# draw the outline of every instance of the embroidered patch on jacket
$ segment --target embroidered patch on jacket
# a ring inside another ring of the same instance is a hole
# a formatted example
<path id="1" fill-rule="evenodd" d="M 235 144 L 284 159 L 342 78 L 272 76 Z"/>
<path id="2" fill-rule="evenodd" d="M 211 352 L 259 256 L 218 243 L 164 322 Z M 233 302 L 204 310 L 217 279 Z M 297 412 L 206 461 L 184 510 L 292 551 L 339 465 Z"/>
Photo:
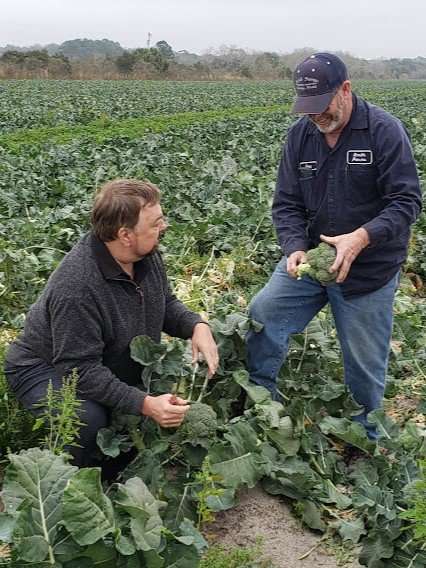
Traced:
<path id="1" fill-rule="evenodd" d="M 300 162 L 299 165 L 299 170 L 305 172 L 313 172 L 317 170 L 318 161 L 306 161 L 304 162 Z"/>
<path id="2" fill-rule="evenodd" d="M 359 164 L 363 165 L 368 164 L 373 164 L 373 155 L 372 150 L 347 150 L 347 164 L 353 165 L 354 164 Z"/>

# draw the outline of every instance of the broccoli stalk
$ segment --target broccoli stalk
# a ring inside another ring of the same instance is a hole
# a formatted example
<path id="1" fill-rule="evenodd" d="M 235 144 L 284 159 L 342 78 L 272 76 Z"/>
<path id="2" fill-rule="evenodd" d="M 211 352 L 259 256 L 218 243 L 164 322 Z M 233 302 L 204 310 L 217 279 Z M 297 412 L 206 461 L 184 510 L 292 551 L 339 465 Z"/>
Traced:
<path id="1" fill-rule="evenodd" d="M 196 377 L 199 367 L 198 361 L 193 365 L 193 371 L 191 376 L 190 391 L 186 401 L 190 402 L 193 400 L 194 389 L 196 385 Z M 206 392 L 208 384 L 209 378 L 208 372 L 207 370 L 204 381 L 200 389 L 196 402 L 201 402 Z"/>
<path id="2" fill-rule="evenodd" d="M 186 414 L 183 422 L 178 431 L 180 440 L 184 443 L 188 443 L 194 446 L 200 445 L 207 449 L 215 439 L 217 427 L 217 416 L 214 410 L 208 405 L 201 402 L 206 392 L 209 378 L 207 371 L 203 384 L 200 389 L 197 400 L 192 402 L 198 367 L 198 363 L 195 363 L 192 374 L 191 379 L 190 391 L 187 400 L 191 404 L 190 408 Z"/>
<path id="3" fill-rule="evenodd" d="M 189 395 L 187 400 L 190 402 L 192 401 L 192 397 L 194 390 L 196 380 L 196 376 L 199 366 L 198 362 L 194 362 L 196 363 L 193 366 L 193 371 L 191 377 L 191 382 Z"/>
<path id="4" fill-rule="evenodd" d="M 322 284 L 327 284 L 335 281 L 338 272 L 330 273 L 329 270 L 335 259 L 336 255 L 336 249 L 324 242 L 322 242 L 315 248 L 310 250 L 306 253 L 307 258 L 305 263 L 301 263 L 297 268 L 297 277 L 299 279 L 306 275 L 318 281 Z"/>
<path id="5" fill-rule="evenodd" d="M 206 392 L 209 379 L 209 377 L 208 370 L 205 375 L 205 378 L 202 386 L 201 387 L 197 401 L 199 403 L 201 403 L 202 399 L 204 396 Z"/>

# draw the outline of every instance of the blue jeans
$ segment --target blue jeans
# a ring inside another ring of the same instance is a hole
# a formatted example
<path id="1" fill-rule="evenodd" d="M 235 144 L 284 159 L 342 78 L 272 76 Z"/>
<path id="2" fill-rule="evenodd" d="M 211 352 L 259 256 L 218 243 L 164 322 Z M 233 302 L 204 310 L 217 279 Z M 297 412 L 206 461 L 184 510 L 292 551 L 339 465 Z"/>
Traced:
<path id="1" fill-rule="evenodd" d="M 62 387 L 62 378 L 58 376 L 53 367 L 41 360 L 36 364 L 28 366 L 9 367 L 6 362 L 5 371 L 8 382 L 18 401 L 27 409 L 36 415 L 41 414 L 44 409 L 37 406 L 46 396 L 47 388 L 50 380 L 55 391 Z M 97 447 L 96 439 L 98 430 L 108 426 L 110 419 L 109 409 L 92 400 L 83 400 L 78 412 L 82 425 L 79 432 L 79 437 L 76 441 L 81 447 L 70 447 L 66 449 L 73 457 L 73 463 L 78 466 L 85 467 L 96 465 L 100 465 L 95 458 Z"/>
<path id="2" fill-rule="evenodd" d="M 247 360 L 251 381 L 268 388 L 276 398 L 276 380 L 278 373 L 286 358 L 290 335 L 302 332 L 307 325 L 329 301 L 342 351 L 344 366 L 344 379 L 355 400 L 364 407 L 364 413 L 353 418 L 366 426 L 368 435 L 372 438 L 376 437 L 375 427 L 367 421 L 367 413 L 380 407 L 383 399 L 393 319 L 393 304 L 395 292 L 399 282 L 399 274 L 379 290 L 361 296 L 345 299 L 339 285 L 335 284 L 325 286 L 307 277 L 297 280 L 289 276 L 286 270 L 286 258 L 280 261 L 267 285 L 253 298 L 249 309 L 250 317 L 264 325 L 260 333 L 252 330 L 247 334 Z"/>

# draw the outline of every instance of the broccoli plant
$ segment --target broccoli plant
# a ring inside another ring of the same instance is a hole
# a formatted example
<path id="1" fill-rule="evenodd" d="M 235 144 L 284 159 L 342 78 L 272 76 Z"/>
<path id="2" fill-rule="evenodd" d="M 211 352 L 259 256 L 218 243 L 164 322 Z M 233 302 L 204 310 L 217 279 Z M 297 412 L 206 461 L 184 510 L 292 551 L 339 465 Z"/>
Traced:
<path id="1" fill-rule="evenodd" d="M 189 443 L 194 446 L 200 445 L 208 449 L 216 437 L 217 423 L 217 416 L 213 408 L 208 405 L 201 402 L 196 402 L 191 404 L 190 408 L 185 417 L 184 421 L 178 431 L 182 441 Z"/>
<path id="2" fill-rule="evenodd" d="M 297 275 L 299 279 L 306 275 L 318 281 L 323 284 L 327 284 L 335 281 L 338 272 L 330 273 L 329 270 L 335 259 L 336 255 L 336 249 L 324 242 L 322 242 L 315 248 L 308 251 L 306 262 L 299 265 L 297 269 Z"/>
<path id="3" fill-rule="evenodd" d="M 189 394 L 186 399 L 191 405 L 182 424 L 178 430 L 179 439 L 183 443 L 188 443 L 194 446 L 199 445 L 208 449 L 216 437 L 217 423 L 217 416 L 212 407 L 202 402 L 202 399 L 206 392 L 209 378 L 207 373 L 200 389 L 199 390 L 197 399 L 193 402 L 193 396 L 196 389 L 196 382 L 198 367 L 198 363 L 195 363 L 191 379 Z M 173 390 L 180 391 L 180 387 L 178 383 Z"/>
<path id="4" fill-rule="evenodd" d="M 400 517 L 409 520 L 413 523 L 414 531 L 414 538 L 426 544 L 426 459 L 420 462 L 421 474 L 420 472 L 421 478 L 413 483 L 408 485 L 405 489 L 410 505 L 410 506 L 407 510 L 400 514 Z"/>

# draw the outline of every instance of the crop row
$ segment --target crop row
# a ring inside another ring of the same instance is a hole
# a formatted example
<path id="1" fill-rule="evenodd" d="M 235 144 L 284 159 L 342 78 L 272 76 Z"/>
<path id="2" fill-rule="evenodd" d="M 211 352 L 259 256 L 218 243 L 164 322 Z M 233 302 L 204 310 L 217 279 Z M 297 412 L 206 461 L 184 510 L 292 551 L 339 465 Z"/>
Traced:
<path id="1" fill-rule="evenodd" d="M 289 81 L 259 82 L 220 82 L 118 81 L 0 81 L 0 134 L 23 129 L 72 125 L 87 125 L 96 121 L 111 121 L 145 117 L 156 115 L 216 110 L 245 106 L 265 106 L 289 104 L 293 97 L 293 89 Z M 412 117 L 422 113 L 426 96 L 425 82 L 366 82 L 355 82 L 355 89 L 372 101 L 399 115 Z"/>
<path id="2" fill-rule="evenodd" d="M 98 120 L 104 121 L 121 120 L 167 114 L 225 109 L 244 106 L 266 106 L 286 104 L 290 102 L 292 95 L 290 82 L 246 82 L 242 83 L 139 81 L 3 81 L 0 84 L 0 133 L 12 132 L 21 129 L 70 125 L 86 125 Z"/>

